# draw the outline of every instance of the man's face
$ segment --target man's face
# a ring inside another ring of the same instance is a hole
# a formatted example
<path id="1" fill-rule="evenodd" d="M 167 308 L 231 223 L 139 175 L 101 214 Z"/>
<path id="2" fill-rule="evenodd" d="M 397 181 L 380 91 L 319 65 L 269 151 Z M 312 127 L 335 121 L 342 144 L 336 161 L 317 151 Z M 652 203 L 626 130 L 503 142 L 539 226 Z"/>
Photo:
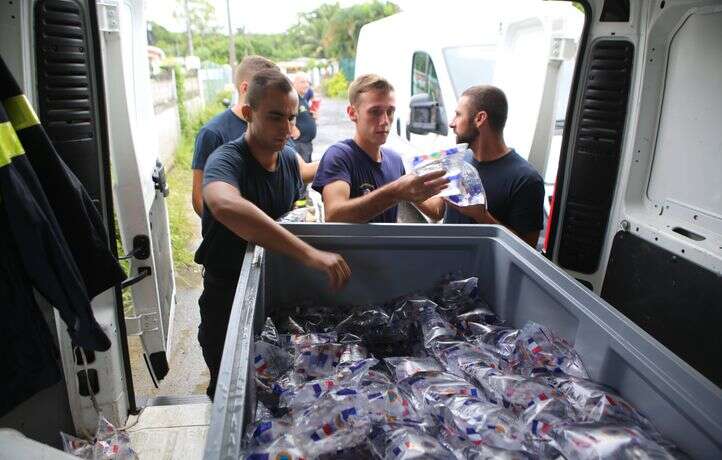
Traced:
<path id="1" fill-rule="evenodd" d="M 307 79 L 300 77 L 295 77 L 294 80 L 293 85 L 295 89 L 300 95 L 304 95 L 307 91 L 309 87 L 309 83 Z"/>
<path id="2" fill-rule="evenodd" d="M 480 134 L 480 132 L 476 125 L 474 120 L 475 114 L 473 114 L 467 96 L 462 96 L 459 101 L 453 118 L 449 126 L 456 133 L 457 143 L 466 143 L 470 145 L 477 139 Z"/>
<path id="3" fill-rule="evenodd" d="M 349 116 L 356 125 L 356 131 L 360 138 L 371 144 L 380 146 L 386 142 L 393 121 L 395 110 L 395 100 L 393 92 L 369 91 L 360 94 L 356 105 L 349 106 L 348 111 Z"/>
<path id="4" fill-rule="evenodd" d="M 292 92 L 286 93 L 276 89 L 267 89 L 257 108 L 250 109 L 251 117 L 249 121 L 249 131 L 257 142 L 265 148 L 274 151 L 280 151 L 290 137 L 291 128 L 294 124 L 298 108 L 298 97 Z"/>

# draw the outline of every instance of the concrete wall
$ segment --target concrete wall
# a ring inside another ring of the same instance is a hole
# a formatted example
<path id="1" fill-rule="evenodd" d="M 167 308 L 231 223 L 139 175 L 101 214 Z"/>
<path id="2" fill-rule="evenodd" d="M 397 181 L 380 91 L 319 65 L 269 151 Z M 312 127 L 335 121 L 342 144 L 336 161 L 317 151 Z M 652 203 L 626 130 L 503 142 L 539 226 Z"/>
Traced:
<path id="1" fill-rule="evenodd" d="M 168 165 L 172 162 L 175 151 L 181 139 L 181 133 L 177 102 L 175 75 L 173 70 L 166 70 L 153 76 L 151 82 L 160 160 Z M 192 70 L 186 74 L 184 87 L 185 91 L 185 106 L 189 116 L 203 109 L 208 100 L 216 96 L 217 92 L 230 82 L 230 68 L 208 72 Z M 204 93 L 211 93 L 206 99 Z"/>

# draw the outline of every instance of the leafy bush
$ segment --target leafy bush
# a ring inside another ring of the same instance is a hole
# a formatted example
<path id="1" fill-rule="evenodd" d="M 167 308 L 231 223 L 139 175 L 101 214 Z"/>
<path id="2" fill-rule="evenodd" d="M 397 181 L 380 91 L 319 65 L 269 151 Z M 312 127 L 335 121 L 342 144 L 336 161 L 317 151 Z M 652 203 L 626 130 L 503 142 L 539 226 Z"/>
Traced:
<path id="1" fill-rule="evenodd" d="M 336 98 L 344 98 L 347 96 L 348 88 L 349 83 L 342 72 L 338 72 L 331 77 L 323 81 L 322 85 L 325 95 L 329 97 Z"/>

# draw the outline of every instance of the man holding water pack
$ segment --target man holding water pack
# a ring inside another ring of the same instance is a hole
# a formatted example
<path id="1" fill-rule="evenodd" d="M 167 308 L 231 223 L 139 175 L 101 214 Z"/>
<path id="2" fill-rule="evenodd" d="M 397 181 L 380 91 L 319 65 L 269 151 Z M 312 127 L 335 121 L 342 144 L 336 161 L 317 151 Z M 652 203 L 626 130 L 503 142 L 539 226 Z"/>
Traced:
<path id="1" fill-rule="evenodd" d="M 462 207 L 445 198 L 434 197 L 419 205 L 420 210 L 436 220 L 443 219 L 445 224 L 499 224 L 505 226 L 535 248 L 544 223 L 543 204 L 545 193 L 543 179 L 533 167 L 512 148 L 507 147 L 504 140 L 503 131 L 507 118 L 508 108 L 506 97 L 500 89 L 492 86 L 482 85 L 469 88 L 462 94 L 450 126 L 456 134 L 458 143 L 467 143 L 473 154 L 467 154 L 465 161 L 473 166 L 479 174 L 486 196 L 486 203 Z"/>
<path id="2" fill-rule="evenodd" d="M 419 204 L 437 194 L 447 186 L 448 180 L 444 177 L 444 171 L 437 171 L 422 175 L 407 174 L 399 154 L 383 146 L 386 141 L 393 121 L 395 108 L 394 89 L 388 81 L 376 75 L 368 74 L 357 78 L 349 87 L 349 105 L 347 109 L 348 116 L 356 125 L 354 137 L 334 144 L 325 153 L 320 163 L 312 188 L 322 194 L 327 222 L 365 223 L 370 222 L 396 222 L 398 203 L 404 201 Z"/>

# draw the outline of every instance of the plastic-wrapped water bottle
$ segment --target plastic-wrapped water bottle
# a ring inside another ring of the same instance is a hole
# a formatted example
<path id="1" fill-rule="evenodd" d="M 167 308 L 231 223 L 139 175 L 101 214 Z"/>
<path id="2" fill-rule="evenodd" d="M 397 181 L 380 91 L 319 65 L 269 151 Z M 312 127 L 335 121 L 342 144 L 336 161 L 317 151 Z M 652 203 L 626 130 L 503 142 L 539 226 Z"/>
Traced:
<path id="1" fill-rule="evenodd" d="M 465 143 L 448 149 L 414 157 L 412 163 L 414 171 L 417 175 L 421 175 L 440 170 L 446 171 L 445 177 L 449 179 L 449 186 L 439 194 L 461 207 L 480 204 L 486 204 L 485 192 L 478 173 L 475 168 L 465 161 L 465 156 L 471 152 Z"/>

